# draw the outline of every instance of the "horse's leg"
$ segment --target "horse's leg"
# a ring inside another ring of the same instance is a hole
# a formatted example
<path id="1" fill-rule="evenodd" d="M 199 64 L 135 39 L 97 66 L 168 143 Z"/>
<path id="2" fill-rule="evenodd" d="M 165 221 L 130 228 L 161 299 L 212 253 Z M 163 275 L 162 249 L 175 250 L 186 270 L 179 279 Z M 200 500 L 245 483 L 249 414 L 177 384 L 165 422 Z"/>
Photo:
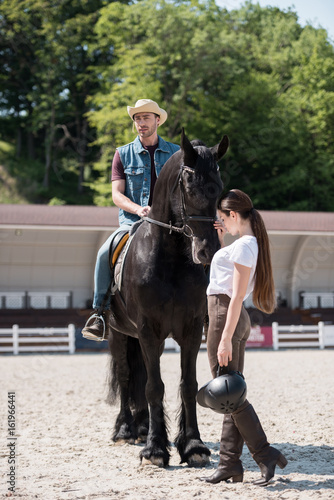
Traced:
<path id="1" fill-rule="evenodd" d="M 145 397 L 145 405 L 142 404 L 142 402 L 137 401 L 135 412 L 133 414 L 135 424 L 137 431 L 137 441 L 139 442 L 146 443 L 149 426 L 149 414 L 146 399 Z M 164 350 L 164 342 L 160 347 L 159 352 L 159 356 L 161 356 Z M 137 368 L 135 374 L 137 382 L 138 380 L 138 370 Z M 135 393 L 137 396 L 139 392 L 138 388 L 135 388 Z M 145 388 L 144 393 L 145 395 Z"/>
<path id="2" fill-rule="evenodd" d="M 138 443 L 139 442 L 146 443 L 149 425 L 149 420 L 148 407 L 145 394 L 146 383 L 147 381 L 146 369 L 140 345 L 138 339 L 129 337 L 128 342 L 127 359 L 130 370 L 129 391 L 129 395 L 134 423 Z"/>
<path id="3" fill-rule="evenodd" d="M 150 465 L 167 466 L 169 462 L 169 444 L 167 434 L 163 403 L 164 389 L 164 385 L 161 378 L 160 367 L 160 345 L 154 341 L 154 335 L 149 335 L 146 329 L 146 337 L 150 341 L 145 341 L 141 338 L 141 346 L 147 372 L 146 397 L 149 407 L 149 430 L 145 447 L 140 454 L 142 465 Z"/>
<path id="4" fill-rule="evenodd" d="M 198 387 L 196 377 L 196 362 L 201 340 L 201 334 L 198 342 L 193 341 L 196 336 L 188 335 L 181 341 L 181 383 L 180 385 L 182 402 L 179 419 L 179 433 L 176 439 L 175 443 L 181 458 L 181 463 L 186 462 L 192 466 L 203 466 L 209 462 L 210 450 L 205 446 L 200 438 L 200 434 L 198 429 L 196 407 L 196 396 Z M 196 330 L 195 324 L 192 333 Z"/>
<path id="5" fill-rule="evenodd" d="M 116 421 L 112 438 L 115 442 L 120 443 L 127 442 L 133 444 L 136 438 L 136 432 L 133 418 L 130 407 L 130 391 L 129 387 L 130 375 L 130 368 L 128 362 L 128 337 L 116 331 L 112 330 L 109 339 L 109 344 L 111 355 L 111 365 L 109 397 L 110 403 L 114 403 L 118 394 L 120 399 L 120 410 L 118 415 Z"/>
<path id="6" fill-rule="evenodd" d="M 147 408 L 140 410 L 136 410 L 133 414 L 135 429 L 136 427 L 137 441 L 139 443 L 146 443 L 149 426 L 149 413 Z"/>

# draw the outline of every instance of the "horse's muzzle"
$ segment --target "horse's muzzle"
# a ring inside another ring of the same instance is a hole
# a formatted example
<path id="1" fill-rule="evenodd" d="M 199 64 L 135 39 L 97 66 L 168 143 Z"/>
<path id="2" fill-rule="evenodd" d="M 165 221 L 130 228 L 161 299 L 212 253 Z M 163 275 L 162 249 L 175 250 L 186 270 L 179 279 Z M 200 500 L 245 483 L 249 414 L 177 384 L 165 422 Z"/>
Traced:
<path id="1" fill-rule="evenodd" d="M 219 249 L 219 245 L 209 244 L 205 239 L 204 241 L 198 238 L 194 237 L 192 241 L 192 257 L 195 264 L 201 264 L 206 265 L 210 264 L 215 252 Z"/>

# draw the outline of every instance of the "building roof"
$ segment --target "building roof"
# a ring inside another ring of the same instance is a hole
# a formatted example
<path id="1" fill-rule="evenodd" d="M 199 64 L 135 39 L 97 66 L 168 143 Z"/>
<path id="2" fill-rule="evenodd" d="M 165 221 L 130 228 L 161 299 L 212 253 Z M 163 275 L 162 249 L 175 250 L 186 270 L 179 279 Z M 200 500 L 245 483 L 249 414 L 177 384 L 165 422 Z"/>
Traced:
<path id="1" fill-rule="evenodd" d="M 288 232 L 299 233 L 305 233 L 309 234 L 314 233 L 334 233 L 334 212 L 310 212 L 278 211 L 260 211 L 266 225 L 267 229 L 270 233 Z"/>
<path id="2" fill-rule="evenodd" d="M 62 206 L 6 204 L 0 205 L 0 227 L 50 228 L 57 229 L 75 229 L 110 229 L 118 227 L 118 207 L 76 206 L 70 206 L 68 205 Z"/>
<path id="3" fill-rule="evenodd" d="M 27 228 L 72 229 L 103 230 L 118 228 L 118 207 L 74 206 L 23 205 L 15 204 L 0 204 L 0 228 L 7 228 L 11 227 L 16 228 L 23 227 Z M 306 212 L 260 211 L 266 225 L 268 232 L 273 234 L 286 233 L 290 232 L 304 234 L 334 233 L 334 212 Z"/>

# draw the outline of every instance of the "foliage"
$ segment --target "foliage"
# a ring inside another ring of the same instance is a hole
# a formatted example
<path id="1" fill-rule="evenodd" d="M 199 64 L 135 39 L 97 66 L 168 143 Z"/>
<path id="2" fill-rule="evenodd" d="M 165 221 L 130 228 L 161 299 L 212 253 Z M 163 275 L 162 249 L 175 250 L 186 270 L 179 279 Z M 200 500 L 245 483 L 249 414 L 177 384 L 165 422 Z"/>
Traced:
<path id="1" fill-rule="evenodd" d="M 115 148 L 130 141 L 135 137 L 125 108 L 144 96 L 155 100 L 168 111 L 169 117 L 159 133 L 167 139 L 178 143 L 182 125 L 190 138 L 200 138 L 209 145 L 217 143 L 225 132 L 230 136 L 231 149 L 220 165 L 226 189 L 237 187 L 249 192 L 257 207 L 262 209 L 334 211 L 333 141 L 334 109 L 334 53 L 325 31 L 311 26 L 301 27 L 293 10 L 284 11 L 247 2 L 241 8 L 229 11 L 219 8 L 213 0 L 202 1 L 142 0 L 133 3 L 98 0 L 81 0 L 53 2 L 49 0 L 1 0 L 0 5 L 0 21 L 2 25 L 0 52 L 6 62 L 0 81 L 0 136 L 16 146 L 16 161 L 12 157 L 6 170 L 14 176 L 32 179 L 35 187 L 26 199 L 31 201 L 61 203 L 92 203 L 109 206 L 112 202 L 110 171 Z"/>
<path id="2" fill-rule="evenodd" d="M 72 157 L 76 164 L 76 171 L 74 185 L 70 185 L 71 197 L 87 199 L 83 191 L 84 172 L 89 171 L 95 156 L 99 152 L 87 146 L 95 138 L 85 118 L 87 96 L 96 89 L 97 84 L 87 70 L 99 57 L 94 54 L 87 56 L 87 47 L 91 34 L 91 27 L 98 15 L 99 9 L 105 2 L 101 0 L 89 0 L 68 2 L 64 0 L 56 3 L 50 0 L 3 0 L 0 4 L 0 15 L 1 29 L 0 52 L 4 61 L 5 71 L 0 81 L 0 103 L 2 116 L 8 119 L 1 122 L 1 134 L 7 139 L 16 139 L 16 156 L 21 162 L 27 157 L 31 160 L 40 162 L 38 189 L 44 191 L 45 196 L 52 196 L 52 189 L 64 190 L 64 182 L 73 176 L 67 170 L 64 158 Z M 8 121 L 13 132 L 8 136 Z"/>

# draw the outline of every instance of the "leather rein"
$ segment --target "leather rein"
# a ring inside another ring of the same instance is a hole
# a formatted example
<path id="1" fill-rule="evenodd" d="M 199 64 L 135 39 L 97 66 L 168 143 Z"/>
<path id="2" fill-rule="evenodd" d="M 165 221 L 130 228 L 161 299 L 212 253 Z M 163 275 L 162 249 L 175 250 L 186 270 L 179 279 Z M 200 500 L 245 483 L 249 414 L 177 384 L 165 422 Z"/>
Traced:
<path id="1" fill-rule="evenodd" d="M 142 220 L 146 221 L 153 224 L 169 229 L 169 235 L 174 231 L 175 232 L 184 234 L 188 238 L 194 238 L 194 233 L 191 227 L 189 226 L 188 221 L 203 222 L 214 222 L 216 218 L 205 216 L 187 215 L 186 210 L 184 192 L 184 188 L 181 177 L 183 170 L 187 170 L 193 172 L 196 170 L 194 168 L 182 165 L 180 169 L 172 190 L 171 195 L 175 190 L 178 184 L 180 189 L 181 205 L 181 214 L 183 226 L 181 227 L 173 226 L 171 220 L 168 224 L 151 218 L 146 216 L 142 217 Z"/>

